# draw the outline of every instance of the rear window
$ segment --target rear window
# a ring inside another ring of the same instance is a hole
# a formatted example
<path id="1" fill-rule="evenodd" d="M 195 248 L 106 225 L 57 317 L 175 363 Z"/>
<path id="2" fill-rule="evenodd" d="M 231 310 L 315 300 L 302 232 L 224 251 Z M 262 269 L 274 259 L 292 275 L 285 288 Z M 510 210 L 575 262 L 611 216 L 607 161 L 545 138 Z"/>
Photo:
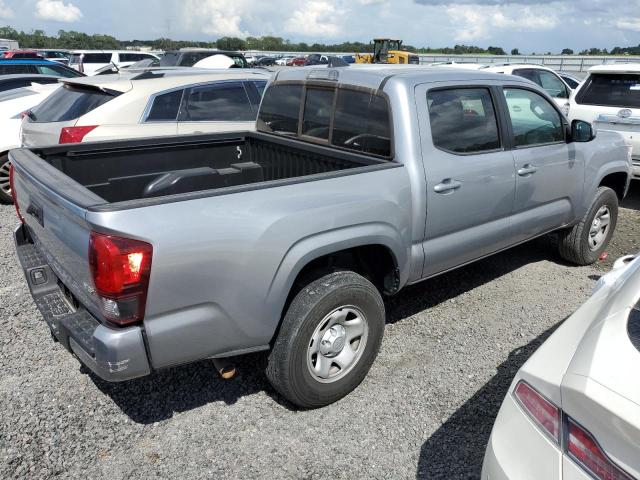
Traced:
<path id="1" fill-rule="evenodd" d="M 92 64 L 90 63 L 101 64 L 110 63 L 112 60 L 112 53 L 88 53 L 84 54 L 83 61 L 84 64 Z"/>
<path id="2" fill-rule="evenodd" d="M 73 87 L 67 85 L 57 90 L 40 104 L 32 110 L 33 116 L 31 117 L 32 121 L 37 123 L 60 122 L 72 120 L 76 119 L 88 113 L 118 96 L 119 92 L 108 93 L 95 89 L 89 89 Z"/>
<path id="3" fill-rule="evenodd" d="M 37 73 L 35 67 L 36 66 L 25 64 L 5 64 L 0 66 L 0 75 L 19 74 L 26 74 Z"/>
<path id="4" fill-rule="evenodd" d="M 297 135 L 300 105 L 303 89 L 302 85 L 287 85 L 283 84 L 270 86 L 267 93 L 264 97 L 261 105 L 259 117 L 259 123 L 260 129 L 264 131 L 287 135 Z"/>
<path id="5" fill-rule="evenodd" d="M 620 107 L 635 108 L 640 108 L 640 75 L 636 74 L 592 74 L 584 85 L 576 99 L 577 103 L 582 104 Z"/>
<path id="6" fill-rule="evenodd" d="M 244 87 L 241 82 L 222 82 L 222 83 L 192 88 L 185 107 L 185 117 L 181 121 L 255 121 L 255 115 Z"/>
<path id="7" fill-rule="evenodd" d="M 328 140 L 329 139 L 330 125 L 333 107 L 334 89 L 323 89 L 309 88 L 306 95 L 302 127 L 302 135 Z"/>

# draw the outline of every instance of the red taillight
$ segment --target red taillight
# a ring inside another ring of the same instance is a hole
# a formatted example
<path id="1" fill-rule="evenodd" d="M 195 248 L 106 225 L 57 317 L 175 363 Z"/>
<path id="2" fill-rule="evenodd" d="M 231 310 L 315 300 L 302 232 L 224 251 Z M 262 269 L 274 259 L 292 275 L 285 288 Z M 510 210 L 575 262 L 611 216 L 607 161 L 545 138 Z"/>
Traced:
<path id="1" fill-rule="evenodd" d="M 90 238 L 89 261 L 96 291 L 100 298 L 102 311 L 106 319 L 112 322 L 120 324 L 127 324 L 139 321 L 144 318 L 144 314 L 151 267 L 153 249 L 150 243 L 92 232 Z"/>
<path id="2" fill-rule="evenodd" d="M 93 130 L 99 126 L 75 126 L 73 127 L 66 127 L 62 128 L 59 138 L 59 144 L 79 143 L 83 140 L 85 136 Z"/>
<path id="3" fill-rule="evenodd" d="M 561 412 L 559 408 L 549 401 L 524 381 L 520 381 L 516 387 L 515 392 L 516 397 L 527 412 L 543 431 L 544 431 L 554 439 L 556 443 L 559 443 L 560 436 L 560 424 Z"/>
<path id="4" fill-rule="evenodd" d="M 609 460 L 607 456 L 589 433 L 574 422 L 569 418 L 567 422 L 568 428 L 566 452 L 578 463 L 596 478 L 603 480 L 634 480 L 627 474 Z"/>
<path id="5" fill-rule="evenodd" d="M 16 211 L 18 217 L 22 224 L 25 220 L 21 214 L 16 194 L 14 178 L 15 172 L 13 164 L 10 164 L 9 175 L 9 181 L 10 185 L 11 193 Z"/>

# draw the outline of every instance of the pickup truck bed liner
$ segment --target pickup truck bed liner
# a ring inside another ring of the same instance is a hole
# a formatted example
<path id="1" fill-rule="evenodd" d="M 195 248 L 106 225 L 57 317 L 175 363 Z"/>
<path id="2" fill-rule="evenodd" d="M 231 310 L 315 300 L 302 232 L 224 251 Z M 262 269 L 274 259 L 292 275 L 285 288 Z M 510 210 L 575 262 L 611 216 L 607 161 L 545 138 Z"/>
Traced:
<path id="1" fill-rule="evenodd" d="M 182 139 L 178 142 L 139 142 L 122 147 L 117 143 L 56 147 L 34 150 L 38 156 L 100 197 L 110 203 L 245 185 L 261 182 L 287 179 L 326 173 L 389 162 L 381 159 L 298 142 L 296 146 L 272 135 L 249 132 L 240 137 L 223 135 L 195 138 L 190 142 Z"/>

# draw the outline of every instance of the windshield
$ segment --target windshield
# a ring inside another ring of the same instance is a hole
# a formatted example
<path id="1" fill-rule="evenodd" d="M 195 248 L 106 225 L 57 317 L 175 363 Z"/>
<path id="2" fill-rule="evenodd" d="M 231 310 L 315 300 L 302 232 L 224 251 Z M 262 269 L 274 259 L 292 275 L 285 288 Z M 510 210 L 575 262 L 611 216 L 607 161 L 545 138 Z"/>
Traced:
<path id="1" fill-rule="evenodd" d="M 592 74 L 576 99 L 577 103 L 582 104 L 605 106 L 635 108 L 640 108 L 640 74 L 628 74 L 608 73 L 606 74 Z"/>

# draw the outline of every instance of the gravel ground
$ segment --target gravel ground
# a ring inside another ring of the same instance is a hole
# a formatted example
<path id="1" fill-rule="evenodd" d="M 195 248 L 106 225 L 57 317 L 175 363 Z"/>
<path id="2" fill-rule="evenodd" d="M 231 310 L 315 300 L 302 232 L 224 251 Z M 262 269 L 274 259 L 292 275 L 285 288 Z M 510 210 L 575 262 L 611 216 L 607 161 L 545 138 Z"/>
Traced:
<path id="1" fill-rule="evenodd" d="M 218 379 L 210 361 L 160 372 L 144 379 L 113 386 L 91 376 L 58 344 L 54 344 L 29 295 L 12 248 L 11 229 L 16 222 L 12 207 L 0 206 L 0 396 L 0 478 L 78 478 L 397 478 L 477 478 L 493 421 L 514 373 L 542 341 L 587 298 L 595 280 L 609 264 L 579 269 L 560 262 L 547 241 L 536 241 L 408 289 L 387 303 L 389 321 L 380 354 L 365 382 L 353 394 L 333 405 L 317 411 L 297 411 L 277 397 L 264 377 L 265 354 L 239 358 L 240 376 L 226 383 Z M 618 232 L 611 248 L 611 258 L 640 249 L 640 187 L 621 212 Z"/>

